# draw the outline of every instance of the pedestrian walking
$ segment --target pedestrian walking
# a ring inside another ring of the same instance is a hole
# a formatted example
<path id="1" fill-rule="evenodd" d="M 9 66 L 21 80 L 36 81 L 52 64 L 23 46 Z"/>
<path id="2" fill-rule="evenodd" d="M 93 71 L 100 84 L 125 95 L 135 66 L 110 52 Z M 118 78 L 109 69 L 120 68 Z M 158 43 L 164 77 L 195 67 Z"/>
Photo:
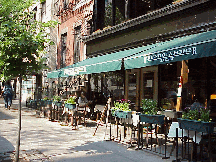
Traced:
<path id="1" fill-rule="evenodd" d="M 10 86 L 10 81 L 7 81 L 5 85 L 4 86 L 2 93 L 4 100 L 5 104 L 5 108 L 10 110 L 11 104 L 12 104 L 13 92 L 11 84 Z"/>

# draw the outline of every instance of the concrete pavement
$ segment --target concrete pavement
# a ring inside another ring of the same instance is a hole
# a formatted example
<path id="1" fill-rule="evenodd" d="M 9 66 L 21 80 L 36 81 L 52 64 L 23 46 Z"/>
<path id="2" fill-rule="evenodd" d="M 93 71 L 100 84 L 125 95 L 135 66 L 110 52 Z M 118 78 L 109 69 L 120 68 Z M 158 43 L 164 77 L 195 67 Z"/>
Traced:
<path id="1" fill-rule="evenodd" d="M 34 109 L 30 109 L 25 107 L 25 103 L 23 103 L 22 114 L 22 123 L 21 136 L 20 155 L 21 161 L 47 161 L 68 162 L 73 161 L 77 162 L 82 161 L 89 161 L 87 162 L 96 161 L 129 161 L 152 161 L 159 162 L 172 161 L 170 160 L 162 160 L 160 156 L 155 155 L 148 153 L 144 151 L 136 151 L 133 149 L 127 149 L 127 147 L 121 144 L 111 141 L 106 141 L 106 136 L 108 139 L 110 134 L 105 134 L 106 127 L 104 126 L 99 126 L 95 135 L 93 137 L 96 127 L 96 122 L 87 119 L 88 124 L 87 127 L 80 125 L 78 130 L 72 130 L 72 127 L 68 126 L 61 126 L 61 122 L 52 122 L 45 118 L 38 118 L 35 116 L 36 112 Z M 17 138 L 18 118 L 17 120 L 18 112 L 18 100 L 14 100 L 12 105 L 11 110 L 5 110 L 2 98 L 0 98 L 0 161 L 12 161 L 14 157 Z M 106 131 L 107 133 L 110 131 Z"/>

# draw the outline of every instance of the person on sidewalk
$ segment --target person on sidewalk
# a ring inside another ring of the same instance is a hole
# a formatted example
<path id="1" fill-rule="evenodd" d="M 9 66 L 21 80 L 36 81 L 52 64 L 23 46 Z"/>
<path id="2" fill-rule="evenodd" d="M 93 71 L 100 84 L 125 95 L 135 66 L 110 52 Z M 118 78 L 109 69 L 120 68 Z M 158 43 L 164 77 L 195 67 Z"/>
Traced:
<path id="1" fill-rule="evenodd" d="M 5 85 L 4 86 L 2 93 L 4 99 L 5 105 L 6 110 L 8 107 L 9 111 L 12 103 L 13 94 L 12 87 L 10 84 L 10 81 L 7 81 Z"/>

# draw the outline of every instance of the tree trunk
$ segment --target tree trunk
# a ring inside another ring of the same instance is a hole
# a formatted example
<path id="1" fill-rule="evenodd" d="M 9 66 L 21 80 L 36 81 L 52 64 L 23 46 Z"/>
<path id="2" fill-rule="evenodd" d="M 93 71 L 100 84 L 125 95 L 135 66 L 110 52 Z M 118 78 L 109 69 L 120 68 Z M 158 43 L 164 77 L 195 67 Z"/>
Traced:
<path id="1" fill-rule="evenodd" d="M 21 97 L 22 83 L 22 77 L 20 74 L 19 81 L 20 85 L 19 92 L 19 108 L 18 113 L 19 111 L 18 116 L 18 136 L 16 149 L 15 162 L 18 162 L 19 160 L 19 155 L 20 143 L 20 139 L 21 125 Z"/>

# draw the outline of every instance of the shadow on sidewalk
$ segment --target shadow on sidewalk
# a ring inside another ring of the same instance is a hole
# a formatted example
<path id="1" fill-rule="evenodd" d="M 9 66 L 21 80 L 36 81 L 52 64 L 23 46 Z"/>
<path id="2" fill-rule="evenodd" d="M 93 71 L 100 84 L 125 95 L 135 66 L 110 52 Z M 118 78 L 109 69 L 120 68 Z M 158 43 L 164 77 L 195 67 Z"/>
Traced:
<path id="1" fill-rule="evenodd" d="M 3 137 L 0 136 L 0 161 L 5 162 L 10 162 L 14 161 L 11 159 L 13 159 L 12 157 L 14 156 L 14 152 L 15 148 L 14 147 L 8 140 Z"/>
<path id="2" fill-rule="evenodd" d="M 5 108 L 0 108 L 0 120 L 6 120 L 11 119 L 15 119 L 14 116 L 9 115 L 3 112 L 3 111 L 1 110 Z M 10 111 L 10 110 L 9 109 L 9 111 Z"/>

